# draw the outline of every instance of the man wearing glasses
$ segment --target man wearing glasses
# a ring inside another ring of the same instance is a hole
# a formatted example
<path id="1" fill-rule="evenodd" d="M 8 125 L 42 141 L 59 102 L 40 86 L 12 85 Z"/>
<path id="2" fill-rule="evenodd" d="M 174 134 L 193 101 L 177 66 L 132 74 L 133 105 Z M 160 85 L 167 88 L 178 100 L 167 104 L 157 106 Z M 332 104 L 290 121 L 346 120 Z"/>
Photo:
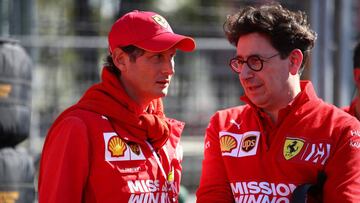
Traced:
<path id="1" fill-rule="evenodd" d="M 270 4 L 257 7 L 247 7 L 228 17 L 224 25 L 224 30 L 230 42 L 237 47 L 236 57 L 230 60 L 230 67 L 238 76 L 245 93 L 241 98 L 246 104 L 217 112 L 212 118 L 206 132 L 203 166 L 200 184 L 197 194 L 197 202 L 303 202 L 307 201 L 340 202 L 360 202 L 360 125 L 355 118 L 318 98 L 310 81 L 300 80 L 300 76 L 315 41 L 316 35 L 309 27 L 305 14 L 301 12 L 292 12 L 278 4 Z"/>

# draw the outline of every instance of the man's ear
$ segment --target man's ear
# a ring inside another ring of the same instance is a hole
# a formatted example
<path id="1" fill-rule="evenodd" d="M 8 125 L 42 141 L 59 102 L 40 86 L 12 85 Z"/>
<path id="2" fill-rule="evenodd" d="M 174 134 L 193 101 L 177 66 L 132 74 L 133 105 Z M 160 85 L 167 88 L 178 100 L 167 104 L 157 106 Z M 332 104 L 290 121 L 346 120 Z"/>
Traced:
<path id="1" fill-rule="evenodd" d="M 354 68 L 353 73 L 354 81 L 357 86 L 359 86 L 360 84 L 360 68 Z"/>
<path id="2" fill-rule="evenodd" d="M 303 55 L 300 49 L 294 49 L 290 54 L 288 58 L 289 58 L 289 70 L 292 75 L 296 75 L 301 67 L 301 66 L 303 59 Z"/>
<path id="3" fill-rule="evenodd" d="M 126 60 L 128 59 L 128 55 L 121 49 L 119 48 L 115 48 L 112 53 L 112 56 L 113 62 L 118 69 L 122 72 L 125 72 L 127 69 Z"/>

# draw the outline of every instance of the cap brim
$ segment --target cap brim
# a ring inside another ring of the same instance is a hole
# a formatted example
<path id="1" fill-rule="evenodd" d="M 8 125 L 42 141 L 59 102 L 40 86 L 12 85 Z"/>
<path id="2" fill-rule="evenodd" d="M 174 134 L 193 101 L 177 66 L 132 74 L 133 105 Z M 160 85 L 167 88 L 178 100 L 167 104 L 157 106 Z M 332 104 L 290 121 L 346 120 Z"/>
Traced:
<path id="1" fill-rule="evenodd" d="M 140 42 L 134 43 L 134 45 L 147 51 L 154 52 L 160 52 L 165 51 L 173 47 L 181 50 L 187 52 L 193 51 L 195 49 L 196 45 L 194 40 L 190 37 L 189 37 L 168 32 L 169 33 L 163 33 L 155 36 L 150 39 L 147 39 Z"/>

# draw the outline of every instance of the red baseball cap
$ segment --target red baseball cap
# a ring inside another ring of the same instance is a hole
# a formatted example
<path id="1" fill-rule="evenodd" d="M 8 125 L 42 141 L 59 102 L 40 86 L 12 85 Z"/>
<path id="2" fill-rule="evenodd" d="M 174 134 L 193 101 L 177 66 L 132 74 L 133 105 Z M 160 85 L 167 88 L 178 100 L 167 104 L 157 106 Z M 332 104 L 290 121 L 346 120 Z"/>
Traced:
<path id="1" fill-rule="evenodd" d="M 196 45 L 194 39 L 190 37 L 177 34 L 174 33 L 165 18 L 154 12 L 142 11 L 135 10 L 126 14 L 117 20 L 113 25 L 108 35 L 109 51 L 112 52 L 115 48 L 120 47 L 131 45 L 138 47 L 147 51 L 154 52 L 162 52 L 174 47 L 183 51 L 193 51 Z"/>

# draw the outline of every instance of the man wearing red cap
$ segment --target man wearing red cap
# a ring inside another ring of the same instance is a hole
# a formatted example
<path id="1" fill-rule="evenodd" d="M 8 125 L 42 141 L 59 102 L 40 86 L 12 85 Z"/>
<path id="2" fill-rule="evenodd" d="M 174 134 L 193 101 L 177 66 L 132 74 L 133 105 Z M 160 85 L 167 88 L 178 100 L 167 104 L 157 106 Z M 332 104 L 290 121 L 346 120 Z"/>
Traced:
<path id="1" fill-rule="evenodd" d="M 174 57 L 177 49 L 184 51 L 193 51 L 196 45 L 192 38 L 176 34 L 172 30 L 170 26 L 162 16 L 152 12 L 133 11 L 124 15 L 114 23 L 108 37 L 110 54 L 107 58 L 107 62 L 102 71 L 102 81 L 98 84 L 93 85 L 83 96 L 78 103 L 69 108 L 60 115 L 50 129 L 45 142 L 41 159 L 39 179 L 39 202 L 43 203 L 85 202 L 89 203 L 96 202 L 176 202 L 180 184 L 182 152 L 179 142 L 184 123 L 165 117 L 161 98 L 167 95 L 169 85 L 174 72 Z"/>

